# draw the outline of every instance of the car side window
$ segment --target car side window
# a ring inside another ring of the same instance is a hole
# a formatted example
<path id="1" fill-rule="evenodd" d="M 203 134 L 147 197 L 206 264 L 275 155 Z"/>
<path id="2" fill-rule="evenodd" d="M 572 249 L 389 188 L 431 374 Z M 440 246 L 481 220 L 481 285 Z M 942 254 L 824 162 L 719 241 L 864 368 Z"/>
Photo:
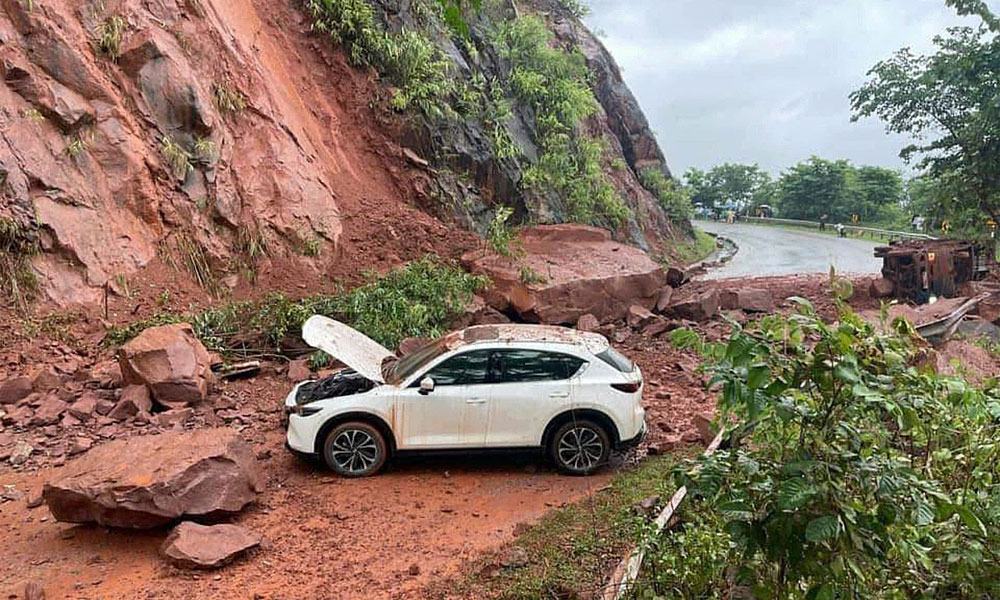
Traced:
<path id="1" fill-rule="evenodd" d="M 449 358 L 426 373 L 424 377 L 431 377 L 437 386 L 485 384 L 489 382 L 488 371 L 490 350 L 477 350 L 463 353 Z M 414 385 L 419 387 L 419 379 Z"/>
<path id="2" fill-rule="evenodd" d="M 500 359 L 498 383 L 542 381 L 555 381 L 568 379 L 575 375 L 585 361 L 577 357 L 559 353 L 530 350 L 504 350 L 499 352 Z"/>

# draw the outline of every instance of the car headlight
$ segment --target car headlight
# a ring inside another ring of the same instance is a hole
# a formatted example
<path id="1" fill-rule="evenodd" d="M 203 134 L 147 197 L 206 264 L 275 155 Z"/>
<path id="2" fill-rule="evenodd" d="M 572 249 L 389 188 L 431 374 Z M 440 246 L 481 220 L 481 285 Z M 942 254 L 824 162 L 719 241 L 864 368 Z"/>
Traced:
<path id="1" fill-rule="evenodd" d="M 291 415 L 296 415 L 302 417 L 308 417 L 316 414 L 320 412 L 323 408 L 306 405 L 294 405 L 296 406 L 288 407 L 287 413 Z"/>

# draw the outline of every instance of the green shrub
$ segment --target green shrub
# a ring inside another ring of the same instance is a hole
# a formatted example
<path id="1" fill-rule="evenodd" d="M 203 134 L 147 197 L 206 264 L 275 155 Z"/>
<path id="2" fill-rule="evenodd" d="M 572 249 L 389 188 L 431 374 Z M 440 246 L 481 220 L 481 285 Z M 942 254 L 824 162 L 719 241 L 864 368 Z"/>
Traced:
<path id="1" fill-rule="evenodd" d="M 180 143 L 176 142 L 169 136 L 163 136 L 161 143 L 161 151 L 168 163 L 174 175 L 180 179 L 185 179 L 188 173 L 194 168 L 192 164 L 193 156 Z"/>
<path id="2" fill-rule="evenodd" d="M 711 518 L 701 525 L 707 532 L 726 535 L 730 549 L 726 557 L 691 558 L 684 569 L 701 569 L 718 582 L 718 566 L 724 562 L 732 585 L 749 587 L 754 597 L 781 599 L 881 598 L 994 598 L 1000 591 L 1000 446 L 996 443 L 1000 413 L 1000 389 L 995 378 L 976 388 L 961 379 L 940 376 L 921 365 L 926 346 L 903 319 L 874 326 L 844 308 L 836 322 L 827 325 L 807 301 L 799 300 L 799 311 L 789 317 L 771 316 L 744 328 L 737 326 L 726 343 L 706 347 L 713 384 L 721 388 L 721 420 L 735 424 L 729 446 L 698 462 L 702 470 L 680 478 L 709 507 Z M 661 592 L 674 589 L 675 574 L 649 572 Z"/>
<path id="3" fill-rule="evenodd" d="M 555 195 L 565 204 L 564 220 L 588 223 L 614 228 L 623 225 L 631 213 L 605 174 L 601 162 L 604 146 L 600 141 L 577 134 L 577 124 L 597 111 L 597 103 L 588 81 L 589 73 L 583 55 L 576 51 L 566 51 L 553 45 L 553 36 L 542 18 L 528 15 L 500 23 L 492 33 L 491 37 L 501 56 L 511 62 L 510 87 L 516 98 L 532 107 L 535 114 L 535 140 L 541 151 L 539 159 L 525 171 L 524 187 Z"/>
<path id="4" fill-rule="evenodd" d="M 124 32 L 127 26 L 125 19 L 120 15 L 114 15 L 109 17 L 100 23 L 97 30 L 98 40 L 97 39 L 98 50 L 113 61 L 117 61 L 121 53 L 121 45 Z"/>
<path id="5" fill-rule="evenodd" d="M 516 236 L 509 226 L 508 222 L 513 213 L 513 209 L 509 207 L 499 206 L 493 218 L 488 225 L 487 234 L 487 244 L 492 251 L 500 256 L 509 257 L 513 256 L 516 251 L 514 244 L 516 240 Z"/>
<path id="6" fill-rule="evenodd" d="M 668 179 L 658 167 L 650 167 L 640 173 L 640 183 L 657 198 L 661 207 L 669 219 L 674 222 L 688 221 L 693 215 L 693 209 L 690 191 L 672 179 Z"/>
<path id="7" fill-rule="evenodd" d="M 213 92 L 216 104 L 221 111 L 225 113 L 237 113 L 243 111 L 246 107 L 246 100 L 242 93 L 238 90 L 226 83 L 220 83 L 216 82 L 213 86 Z"/>
<path id="8" fill-rule="evenodd" d="M 0 217 L 0 289 L 9 303 L 21 309 L 26 308 L 28 302 L 37 290 L 38 284 L 37 277 L 29 261 L 39 250 L 37 238 L 33 232 L 10 218 Z"/>
<path id="9" fill-rule="evenodd" d="M 187 321 L 205 345 L 215 351 L 248 355 L 280 352 L 285 335 L 298 335 L 305 320 L 314 314 L 326 315 L 347 323 L 389 348 L 395 348 L 405 337 L 434 337 L 442 335 L 453 318 L 460 314 L 475 293 L 489 284 L 485 277 L 467 274 L 457 266 L 434 257 L 426 257 L 381 275 L 371 272 L 365 274 L 365 283 L 353 290 L 332 295 L 322 295 L 293 300 L 281 294 L 272 294 L 260 300 L 230 304 L 189 315 L 161 314 L 149 320 L 111 329 L 106 342 L 118 346 L 150 326 Z"/>
<path id="10" fill-rule="evenodd" d="M 448 72 L 450 63 L 424 35 L 413 31 L 394 33 L 387 32 L 377 21 L 374 10 L 366 0 L 306 0 L 306 6 L 313 17 L 313 29 L 328 35 L 334 44 L 342 46 L 354 64 L 373 67 L 396 88 L 392 102 L 396 108 L 404 109 L 414 104 L 431 116 L 442 116 L 445 112 L 445 99 L 456 88 Z"/>
<path id="11" fill-rule="evenodd" d="M 580 0 L 558 0 L 560 6 L 566 10 L 577 19 L 581 19 L 590 13 L 590 8 L 585 3 Z"/>

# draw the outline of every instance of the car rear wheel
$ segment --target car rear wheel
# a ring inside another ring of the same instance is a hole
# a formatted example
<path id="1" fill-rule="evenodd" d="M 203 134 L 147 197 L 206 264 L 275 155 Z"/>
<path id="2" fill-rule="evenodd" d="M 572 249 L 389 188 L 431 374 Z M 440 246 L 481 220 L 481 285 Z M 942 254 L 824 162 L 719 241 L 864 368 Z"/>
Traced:
<path id="1" fill-rule="evenodd" d="M 576 475 L 586 475 L 592 473 L 608 460 L 611 447 L 609 435 L 601 425 L 588 420 L 568 421 L 557 429 L 551 439 L 549 450 L 550 457 L 558 469 L 565 473 Z"/>
<path id="2" fill-rule="evenodd" d="M 347 422 L 334 427 L 327 436 L 324 445 L 323 457 L 328 467 L 343 477 L 362 477 L 372 475 L 381 469 L 387 457 L 387 446 L 383 435 L 373 426 L 364 422 Z"/>

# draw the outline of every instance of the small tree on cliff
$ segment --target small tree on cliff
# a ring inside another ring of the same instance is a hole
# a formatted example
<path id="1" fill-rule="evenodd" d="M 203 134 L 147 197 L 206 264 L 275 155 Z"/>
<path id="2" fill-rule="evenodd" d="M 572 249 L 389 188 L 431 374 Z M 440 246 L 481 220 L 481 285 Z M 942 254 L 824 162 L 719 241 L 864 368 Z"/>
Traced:
<path id="1" fill-rule="evenodd" d="M 918 159 L 916 165 L 934 179 L 946 178 L 957 194 L 958 202 L 965 208 L 975 208 L 996 221 L 1000 221 L 1000 21 L 981 0 L 945 0 L 962 16 L 976 15 L 983 20 L 979 27 L 956 27 L 934 40 L 938 52 L 928 56 L 917 56 L 906 47 L 871 69 L 867 83 L 851 95 L 854 120 L 875 115 L 885 122 L 889 132 L 910 134 L 915 141 L 900 152 L 904 160 Z"/>

